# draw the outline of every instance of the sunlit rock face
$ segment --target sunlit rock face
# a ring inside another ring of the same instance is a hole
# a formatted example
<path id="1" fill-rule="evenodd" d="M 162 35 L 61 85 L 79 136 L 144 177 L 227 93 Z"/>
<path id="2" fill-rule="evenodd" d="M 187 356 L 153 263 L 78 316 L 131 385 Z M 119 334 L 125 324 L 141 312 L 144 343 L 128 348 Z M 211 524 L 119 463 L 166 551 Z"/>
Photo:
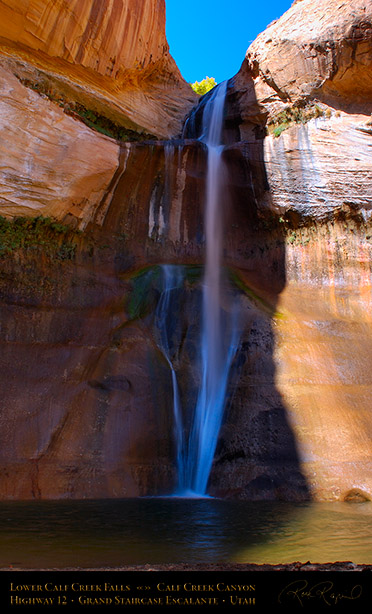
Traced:
<path id="1" fill-rule="evenodd" d="M 370 112 L 372 88 L 371 68 L 372 54 L 372 10 L 371 5 L 363 0 L 356 0 L 351 3 L 338 0 L 320 0 L 315 3 L 311 0 L 304 0 L 293 4 L 291 8 L 278 20 L 269 25 L 257 38 L 248 49 L 245 61 L 255 77 L 256 97 L 273 113 L 285 103 L 315 98 L 337 107 Z"/>
<path id="2" fill-rule="evenodd" d="M 270 186 L 270 203 L 278 211 L 291 217 L 294 223 L 300 220 L 319 221 L 350 214 L 354 212 L 367 222 L 371 214 L 372 155 L 371 157 L 372 126 L 368 115 L 335 112 L 333 108 L 329 115 L 311 119 L 308 123 L 291 125 L 277 137 L 270 135 L 265 139 L 265 166 Z"/>
<path id="3" fill-rule="evenodd" d="M 140 132 L 144 132 L 167 138 L 181 129 L 183 117 L 195 100 L 195 95 L 182 78 L 169 50 L 165 35 L 165 1 L 152 0 L 142 3 L 132 0 L 82 0 L 67 3 L 63 0 L 22 2 L 11 0 L 0 2 L 0 43 L 1 63 L 7 65 L 18 76 L 45 89 L 52 89 L 55 96 L 63 96 L 107 117 L 119 124 Z"/>
<path id="4" fill-rule="evenodd" d="M 2 136 L 0 146 L 0 180 L 1 184 L 0 205 L 0 214 L 9 217 L 42 215 L 62 219 L 69 217 L 79 228 L 84 228 L 102 199 L 119 163 L 119 146 L 112 140 L 90 129 L 82 123 L 68 116 L 56 105 L 20 83 L 16 77 L 4 68 L 0 68 L 0 127 Z"/>
<path id="5" fill-rule="evenodd" d="M 169 52 L 165 34 L 165 2 L 100 1 L 86 0 L 75 2 L 17 2 L 12 0 L 0 3 L 0 94 L 2 139 L 0 152 L 2 192 L 0 202 L 0 214 L 8 217 L 42 215 L 69 221 L 82 229 L 93 218 L 119 166 L 119 141 L 161 137 L 166 138 L 181 131 L 184 116 L 196 100 L 196 96 L 182 78 Z"/>
<path id="6" fill-rule="evenodd" d="M 335 223 L 311 233 L 311 229 L 298 232 L 293 244 L 287 247 L 287 285 L 279 299 L 278 309 L 281 316 L 275 322 L 276 348 L 274 354 L 277 386 L 288 409 L 288 415 L 298 445 L 302 468 L 307 478 L 312 495 L 318 499 L 353 499 L 353 492 L 359 492 L 367 499 L 372 497 L 372 479 L 371 456 L 372 420 L 369 401 L 372 391 L 372 366 L 371 277 L 370 266 L 372 251 L 370 228 L 349 221 L 348 223 Z"/>
<path id="7" fill-rule="evenodd" d="M 371 278 L 370 265 L 372 254 L 371 225 L 350 219 L 320 224 L 314 222 L 291 230 L 284 242 L 286 284 L 277 296 L 267 294 L 256 276 L 256 292 L 276 309 L 270 314 L 260 302 L 250 306 L 251 325 L 247 326 L 240 358 L 240 375 L 231 391 L 230 408 L 224 424 L 211 478 L 211 489 L 218 495 L 226 497 L 298 499 L 308 496 L 318 500 L 353 500 L 372 499 L 372 475 L 370 458 L 372 423 L 369 400 L 372 392 L 372 365 Z"/>

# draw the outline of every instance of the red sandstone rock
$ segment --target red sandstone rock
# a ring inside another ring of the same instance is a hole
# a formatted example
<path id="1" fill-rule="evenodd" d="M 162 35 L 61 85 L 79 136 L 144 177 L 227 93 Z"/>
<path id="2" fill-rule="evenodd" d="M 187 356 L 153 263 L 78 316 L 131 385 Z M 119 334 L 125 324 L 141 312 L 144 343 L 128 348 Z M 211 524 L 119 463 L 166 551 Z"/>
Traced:
<path id="1" fill-rule="evenodd" d="M 276 138 L 272 133 L 265 139 L 264 146 L 265 165 L 271 192 L 267 197 L 267 203 L 283 215 L 288 211 L 295 212 L 310 222 L 325 219 L 341 213 L 358 212 L 366 220 L 370 218 L 372 207 L 372 157 L 370 151 L 370 143 L 372 139 L 369 123 L 369 116 L 336 111 L 328 107 L 328 112 L 303 124 L 291 124 Z"/>
<path id="2" fill-rule="evenodd" d="M 69 117 L 56 105 L 21 84 L 12 73 L 0 67 L 0 127 L 2 137 L 0 143 L 0 214 L 9 217 L 41 215 L 64 219 L 68 216 L 75 219 L 80 228 L 84 228 L 89 221 L 104 195 L 118 166 L 119 148 L 114 141 L 90 129 L 80 122 Z"/>
<path id="3" fill-rule="evenodd" d="M 2 279 L 0 283 L 2 328 L 0 335 L 0 365 L 2 384 L 0 423 L 0 499 L 63 498 L 95 498 L 137 496 L 169 491 L 175 477 L 171 461 L 171 383 L 167 367 L 151 337 L 141 322 L 129 323 L 122 299 L 128 295 L 128 283 L 120 279 L 102 256 L 105 250 L 100 248 L 96 257 L 86 255 L 75 263 L 48 259 L 42 251 L 1 261 Z"/>
<path id="4" fill-rule="evenodd" d="M 363 83 L 369 92 L 368 61 L 362 3 L 355 3 L 358 22 L 345 15 L 351 4 L 319 1 L 318 5 L 302 0 L 253 44 L 254 62 L 244 64 L 229 95 L 229 134 L 238 133 L 237 123 L 246 142 L 230 145 L 224 154 L 231 173 L 226 201 L 225 239 L 226 259 L 238 271 L 246 291 L 240 379 L 232 383 L 229 415 L 222 429 L 211 480 L 213 494 L 245 498 L 332 499 L 372 498 L 372 478 L 369 460 L 371 421 L 367 403 L 371 395 L 370 248 L 369 222 L 371 170 L 369 121 L 365 113 L 345 113 L 356 104 L 364 112 L 368 102 L 363 93 Z M 200 263 L 203 259 L 202 190 L 206 154 L 200 144 L 188 143 L 183 152 L 164 150 L 164 145 L 125 144 L 121 148 L 107 139 L 95 136 L 11 78 L 17 97 L 6 108 L 16 114 L 17 101 L 28 101 L 30 109 L 20 104 L 29 140 L 30 160 L 38 160 L 38 174 L 25 173 L 15 126 L 11 133 L 15 144 L 15 167 L 22 180 L 22 198 L 37 194 L 36 212 L 57 214 L 54 196 L 59 186 L 65 199 L 57 215 L 73 214 L 88 228 L 75 262 L 53 263 L 39 249 L 38 256 L 17 251 L 2 262 L 1 372 L 7 384 L 2 398 L 0 498 L 133 496 L 168 491 L 174 481 L 170 372 L 156 346 L 148 312 L 129 323 L 127 300 L 132 296 L 128 283 L 129 272 L 149 263 L 170 262 Z M 23 62 L 8 39 L 3 51 L 17 58 L 17 70 L 52 72 L 61 89 L 84 84 L 98 108 L 112 108 L 108 91 L 114 81 L 106 73 L 108 57 L 103 53 L 98 75 L 91 73 L 95 45 L 73 47 L 69 22 L 66 54 L 58 37 L 54 47 L 33 37 L 36 3 L 32 4 L 25 28 L 24 13 L 18 15 L 10 32 L 22 31 Z M 288 106 L 320 95 L 331 113 L 288 128 L 280 137 L 263 137 L 263 122 Z M 78 161 L 71 134 L 84 138 L 87 131 L 90 151 L 102 146 L 98 179 L 96 161 L 84 160 L 80 187 L 75 185 L 68 169 Z M 35 108 L 48 118 L 53 148 L 40 153 L 38 136 L 29 132 Z M 149 130 L 137 101 L 147 96 L 136 84 L 131 94 L 115 93 L 115 98 L 128 101 L 127 119 Z M 62 177 L 53 177 L 53 192 L 49 203 L 45 175 L 51 170 L 44 162 L 53 150 L 69 178 L 62 189 Z M 184 340 L 198 315 L 186 310 L 181 315 Z M 145 73 L 141 87 L 153 87 L 150 57 L 144 53 Z M 70 160 L 62 158 L 64 141 L 57 131 L 59 118 L 69 136 L 66 148 Z M 283 73 L 277 51 L 287 51 L 292 64 Z M 59 22 L 48 3 L 45 32 Z M 89 208 L 79 201 L 79 212 L 74 211 L 74 199 L 89 191 Z M 189 369 L 192 353 L 183 340 L 182 358 Z M 88 43 L 92 25 L 83 10 L 81 16 Z M 356 83 L 356 99 L 351 99 L 350 74 Z M 18 207 L 21 193 L 7 187 Z M 306 38 L 308 18 L 314 24 L 310 41 Z M 329 48 L 334 48 L 339 68 L 336 72 Z M 271 215 L 274 210 L 282 220 L 275 225 Z M 280 232 L 280 224 L 286 225 L 289 215 L 288 232 Z M 331 15 L 338 5 L 339 22 Z M 350 31 L 359 33 L 350 44 Z M 324 55 L 318 45 L 327 43 Z"/>
<path id="5" fill-rule="evenodd" d="M 2 133 L 0 152 L 2 195 L 0 199 L 0 214 L 10 217 L 39 215 L 50 216 L 64 220 L 68 215 L 81 229 L 94 218 L 103 198 L 107 202 L 106 190 L 111 186 L 119 161 L 119 147 L 114 141 L 84 126 L 76 112 L 73 119 L 66 115 L 56 102 L 62 101 L 67 110 L 78 104 L 91 113 L 102 114 L 116 125 L 155 135 L 167 136 L 180 130 L 184 114 L 197 97 L 183 80 L 169 52 L 165 36 L 165 6 L 163 1 L 140 3 L 130 0 L 117 2 L 84 0 L 67 4 L 63 2 L 17 2 L 12 0 L 0 3 L 0 60 L 1 82 L 0 98 Z M 38 92 L 26 87 L 22 83 L 32 85 Z"/>
<path id="6" fill-rule="evenodd" d="M 296 3 L 278 20 L 272 23 L 250 46 L 246 55 L 246 61 L 255 78 L 255 90 L 257 99 L 273 112 L 287 102 L 298 102 L 299 100 L 316 97 L 330 104 L 346 109 L 371 112 L 372 85 L 371 67 L 372 61 L 372 8 L 370 3 L 360 0 L 345 2 L 338 0 L 303 0 Z"/>
<path id="7" fill-rule="evenodd" d="M 69 98 L 80 101 L 123 125 L 159 136 L 168 137 L 180 131 L 183 116 L 197 98 L 182 78 L 169 50 L 165 35 L 165 0 L 148 0 L 141 2 L 134 0 L 80 0 L 67 3 L 62 0 L 22 2 L 15 0 L 0 1 L 0 51 L 10 62 L 15 71 L 32 80 L 43 79 Z"/>
<path id="8" fill-rule="evenodd" d="M 371 4 L 363 2 L 318 1 L 303 0 L 295 3 L 283 17 L 269 26 L 249 48 L 241 70 L 233 80 L 243 122 L 240 127 L 242 138 L 252 139 L 252 124 L 259 108 L 271 123 L 269 136 L 264 141 L 264 157 L 269 189 L 258 200 L 259 215 L 265 219 L 274 211 L 284 227 L 288 225 L 287 236 L 282 245 L 285 262 L 285 283 L 277 295 L 268 293 L 260 273 L 252 276 L 248 259 L 245 277 L 262 298 L 266 296 L 276 311 L 271 326 L 263 313 L 257 316 L 262 336 L 243 373 L 236 403 L 241 408 L 246 398 L 246 412 L 233 413 L 222 431 L 221 445 L 212 476 L 214 491 L 225 496 L 256 497 L 288 497 L 293 483 L 289 475 L 286 479 L 287 491 L 284 495 L 283 477 L 290 460 L 282 464 L 280 453 L 275 451 L 275 441 L 284 441 L 283 425 L 287 422 L 297 450 L 299 471 L 305 479 L 309 494 L 316 499 L 351 500 L 360 491 L 362 498 L 372 499 L 372 479 L 370 458 L 372 423 L 367 400 L 371 394 L 371 265 L 372 160 L 370 143 L 371 135 L 372 87 Z M 272 354 L 263 351 L 265 332 L 272 346 Z M 264 445 L 259 425 L 267 412 Z M 255 381 L 266 382 L 267 395 L 262 386 Z M 293 109 L 299 111 L 296 121 Z"/>

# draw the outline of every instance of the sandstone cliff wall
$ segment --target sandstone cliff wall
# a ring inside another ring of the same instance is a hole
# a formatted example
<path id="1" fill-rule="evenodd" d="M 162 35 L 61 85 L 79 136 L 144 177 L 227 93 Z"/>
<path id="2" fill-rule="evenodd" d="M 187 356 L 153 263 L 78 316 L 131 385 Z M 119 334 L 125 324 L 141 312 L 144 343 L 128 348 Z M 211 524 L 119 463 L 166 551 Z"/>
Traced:
<path id="1" fill-rule="evenodd" d="M 82 123 L 66 115 L 61 108 L 49 101 L 41 98 L 39 94 L 21 84 L 15 76 L 4 68 L 0 68 L 0 128 L 1 132 L 0 155 L 0 214 L 7 217 L 30 216 L 40 215 L 63 219 L 67 216 L 82 228 L 87 224 L 105 193 L 117 168 L 119 159 L 119 146 L 115 141 L 90 129 Z"/>
<path id="2" fill-rule="evenodd" d="M 271 111 L 287 102 L 293 103 L 315 97 L 338 108 L 370 113 L 372 86 L 370 67 L 372 55 L 372 46 L 371 39 L 372 25 L 371 4 L 362 0 L 356 0 L 351 3 L 338 0 L 304 0 L 296 3 L 278 20 L 269 25 L 257 38 L 247 50 L 246 59 L 249 69 L 254 74 L 256 96 Z"/>
<path id="3" fill-rule="evenodd" d="M 14 24 L 2 41 L 3 132 L 7 137 L 0 149 L 4 213 L 10 216 L 37 214 L 55 216 L 85 231 L 77 234 L 61 226 L 29 241 L 15 226 L 2 228 L 0 291 L 2 296 L 1 369 L 6 383 L 2 400 L 0 439 L 0 496 L 4 498 L 40 498 L 133 496 L 169 492 L 175 480 L 170 371 L 155 338 L 154 313 L 160 293 L 155 270 L 158 263 L 176 263 L 188 266 L 182 310 L 174 314 L 179 342 L 176 365 L 184 401 L 192 404 L 196 392 L 187 382 L 194 365 L 197 321 L 200 310 L 200 266 L 204 256 L 203 199 L 206 152 L 201 142 L 121 142 L 97 134 L 54 105 L 66 95 L 83 106 L 94 99 L 93 112 L 105 114 L 128 129 L 151 131 L 161 137 L 177 124 L 167 106 L 178 87 L 173 73 L 172 88 L 163 95 L 153 128 L 144 119 L 156 106 L 154 90 L 163 88 L 169 64 L 154 33 L 154 62 L 144 41 L 132 56 L 123 39 L 118 39 L 114 63 L 119 75 L 109 75 L 113 50 L 106 35 L 115 28 L 109 16 L 123 3 L 104 3 L 108 12 L 101 12 L 102 3 L 77 2 L 71 15 L 62 3 L 59 17 L 51 4 L 6 2 L 0 5 Z M 211 476 L 210 491 L 218 496 L 257 499 L 336 499 L 372 497 L 370 451 L 372 426 L 368 403 L 371 393 L 371 225 L 372 161 L 370 151 L 370 8 L 363 2 L 319 1 L 301 0 L 252 44 L 240 71 L 229 83 L 226 109 L 224 162 L 229 172 L 225 203 L 225 260 L 245 314 L 240 351 L 235 360 L 228 405 Z M 51 33 L 65 24 L 66 41 Z M 72 233 L 71 243 L 63 244 L 61 230 Z M 115 83 L 124 87 L 130 81 L 132 89 L 111 92 Z M 147 266 L 152 266 L 154 283 L 147 283 Z M 184 113 L 193 101 L 186 96 L 181 105 Z M 144 23 L 155 23 L 151 10 Z M 5 155 L 11 141 L 12 159 Z M 99 57 L 97 72 L 91 63 Z M 27 148 L 20 135 L 27 134 Z"/>
<path id="4" fill-rule="evenodd" d="M 165 36 L 165 0 L 151 0 L 145 3 L 123 0 L 58 2 L 16 1 L 0 2 L 0 96 L 2 133 L 0 159 L 2 194 L 0 200 L 0 214 L 5 216 L 42 215 L 70 221 L 81 228 L 93 217 L 119 165 L 119 141 L 172 136 L 180 132 L 184 115 L 196 99 L 189 85 L 184 82 L 170 54 Z"/>
<path id="5" fill-rule="evenodd" d="M 165 492 L 173 482 L 172 443 L 169 434 L 172 429 L 171 384 L 166 366 L 144 323 L 131 322 L 124 307 L 131 288 L 115 272 L 113 261 L 121 252 L 92 245 L 82 254 L 77 252 L 73 258 L 59 249 L 48 255 L 44 247 L 16 251 L 1 261 L 1 362 L 2 380 L 1 409 L 0 497 L 4 499 L 96 498 L 137 496 Z"/>
<path id="6" fill-rule="evenodd" d="M 168 137 L 179 131 L 186 111 L 195 100 L 192 90 L 183 80 L 169 50 L 165 35 L 165 0 L 151 0 L 144 2 L 133 0 L 78 0 L 70 2 L 65 1 L 9 0 L 0 3 L 0 45 L 1 63 L 25 80 L 44 90 L 52 89 L 55 96 L 64 97 L 70 101 L 77 101 L 121 125 L 157 136 Z"/>

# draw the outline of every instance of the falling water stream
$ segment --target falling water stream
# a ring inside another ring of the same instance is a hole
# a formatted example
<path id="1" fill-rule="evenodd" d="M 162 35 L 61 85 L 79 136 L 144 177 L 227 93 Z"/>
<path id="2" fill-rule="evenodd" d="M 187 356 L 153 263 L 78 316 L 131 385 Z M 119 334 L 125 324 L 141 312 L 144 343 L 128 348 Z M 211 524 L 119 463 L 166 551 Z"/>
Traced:
<path id="1" fill-rule="evenodd" d="M 160 332 L 159 345 L 171 371 L 172 380 L 173 400 L 174 435 L 176 451 L 176 461 L 178 473 L 178 484 L 184 484 L 186 480 L 185 475 L 185 463 L 184 459 L 185 449 L 185 434 L 183 425 L 181 404 L 176 372 L 173 365 L 171 343 L 171 321 L 173 312 L 172 305 L 172 301 L 175 291 L 180 290 L 183 286 L 184 281 L 182 267 L 174 265 L 161 265 L 162 283 L 162 291 L 157 306 L 155 316 L 157 330 Z"/>
<path id="2" fill-rule="evenodd" d="M 222 82 L 214 91 L 204 108 L 201 140 L 207 145 L 208 150 L 205 215 L 204 221 L 205 227 L 206 247 L 205 270 L 203 284 L 203 304 L 201 342 L 202 376 L 193 422 L 188 444 L 186 473 L 188 480 L 187 487 L 193 492 L 200 495 L 205 494 L 214 456 L 225 405 L 226 390 L 231 361 L 236 349 L 236 330 L 226 310 L 222 311 L 223 285 L 221 261 L 222 249 L 222 210 L 224 186 L 224 167 L 222 157 L 223 147 L 221 143 L 224 107 L 227 87 L 227 82 Z"/>
<path id="3" fill-rule="evenodd" d="M 222 264 L 222 244 L 224 181 L 225 171 L 222 155 L 223 150 L 222 139 L 223 119 L 227 82 L 224 82 L 214 89 L 203 109 L 202 132 L 200 139 L 207 147 L 206 199 L 204 220 L 206 253 L 202 291 L 202 313 L 200 339 L 200 371 L 201 375 L 196 404 L 194 409 L 189 432 L 186 438 L 182 417 L 176 374 L 171 360 L 168 335 L 171 292 L 182 284 L 178 266 L 162 265 L 163 277 L 163 289 L 157 309 L 157 325 L 161 327 L 161 346 L 172 373 L 175 438 L 177 451 L 178 481 L 175 494 L 186 496 L 203 496 L 206 492 L 224 411 L 228 379 L 231 363 L 237 347 L 238 339 L 236 316 L 225 291 Z"/>

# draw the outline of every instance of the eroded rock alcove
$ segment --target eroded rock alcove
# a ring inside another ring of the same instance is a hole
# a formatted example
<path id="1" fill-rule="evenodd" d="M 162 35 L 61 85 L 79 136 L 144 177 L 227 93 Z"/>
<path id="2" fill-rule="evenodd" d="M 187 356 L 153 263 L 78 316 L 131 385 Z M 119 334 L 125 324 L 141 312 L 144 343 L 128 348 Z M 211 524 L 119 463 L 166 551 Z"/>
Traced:
<path id="1" fill-rule="evenodd" d="M 138 3 L 83 0 L 68 14 L 62 2 L 33 2 L 24 9 L 15 2 L 1 3 L 0 59 L 2 139 L 0 149 L 1 212 L 0 277 L 1 304 L 0 357 L 2 378 L 0 496 L 8 499 L 124 497 L 169 492 L 175 479 L 170 370 L 156 343 L 154 312 L 161 290 L 156 279 L 157 266 L 165 263 L 182 265 L 186 271 L 181 317 L 177 315 L 174 336 L 179 346 L 177 364 L 185 404 L 194 397 L 190 380 L 200 297 L 200 272 L 204 259 L 203 207 L 206 152 L 202 144 L 186 133 L 181 140 L 182 122 L 197 100 L 171 59 L 165 37 L 164 2 L 146 2 L 146 10 L 138 11 Z M 232 375 L 226 412 L 210 480 L 210 492 L 223 497 L 301 499 L 355 499 L 372 497 L 371 450 L 372 420 L 368 405 L 371 391 L 371 175 L 371 14 L 364 2 L 343 3 L 337 0 L 300 1 L 256 39 L 248 50 L 240 72 L 229 80 L 225 116 L 225 164 L 229 171 L 225 210 L 224 259 L 245 310 L 244 328 Z"/>

